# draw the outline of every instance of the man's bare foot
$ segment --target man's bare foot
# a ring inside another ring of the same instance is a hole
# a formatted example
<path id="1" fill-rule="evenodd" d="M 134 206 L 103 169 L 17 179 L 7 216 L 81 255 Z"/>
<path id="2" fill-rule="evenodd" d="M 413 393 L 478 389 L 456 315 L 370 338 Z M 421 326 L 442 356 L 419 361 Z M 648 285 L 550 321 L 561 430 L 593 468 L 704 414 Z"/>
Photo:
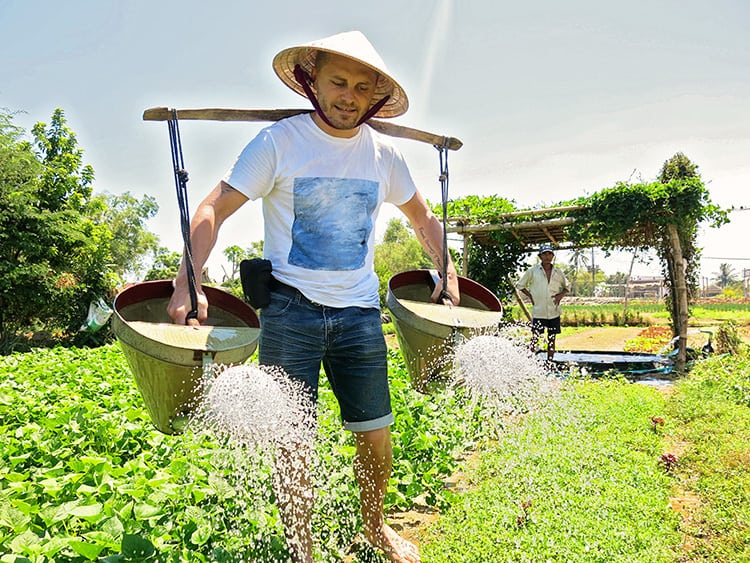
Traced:
<path id="1" fill-rule="evenodd" d="M 366 532 L 367 539 L 372 545 L 381 550 L 389 560 L 395 563 L 422 563 L 417 546 L 402 537 L 388 525 L 384 523 L 381 528 L 373 533 Z"/>

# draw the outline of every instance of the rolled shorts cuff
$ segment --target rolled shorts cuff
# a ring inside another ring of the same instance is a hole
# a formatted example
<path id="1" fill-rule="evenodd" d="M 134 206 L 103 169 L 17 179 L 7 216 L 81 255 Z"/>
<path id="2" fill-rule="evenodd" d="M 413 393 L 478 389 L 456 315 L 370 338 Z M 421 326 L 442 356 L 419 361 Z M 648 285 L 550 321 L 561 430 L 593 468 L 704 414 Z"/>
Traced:
<path id="1" fill-rule="evenodd" d="M 395 420 L 392 412 L 388 414 L 373 420 L 354 422 L 343 421 L 343 426 L 345 430 L 356 432 L 364 432 L 381 429 L 392 425 Z"/>

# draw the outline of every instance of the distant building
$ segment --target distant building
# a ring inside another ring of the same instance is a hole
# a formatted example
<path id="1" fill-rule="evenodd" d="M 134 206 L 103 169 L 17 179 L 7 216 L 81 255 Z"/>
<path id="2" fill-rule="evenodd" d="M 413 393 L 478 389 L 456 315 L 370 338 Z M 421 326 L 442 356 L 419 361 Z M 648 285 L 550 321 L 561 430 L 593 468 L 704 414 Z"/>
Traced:
<path id="1" fill-rule="evenodd" d="M 631 278 L 627 286 L 629 299 L 648 299 L 661 300 L 666 296 L 667 290 L 664 284 L 664 278 L 660 276 L 652 277 L 635 277 Z"/>
<path id="2" fill-rule="evenodd" d="M 654 277 L 635 277 L 631 278 L 628 284 L 622 283 L 606 283 L 597 288 L 602 296 L 608 296 L 624 298 L 627 288 L 627 299 L 634 299 L 659 300 L 665 297 L 667 293 L 663 278 L 659 275 Z"/>

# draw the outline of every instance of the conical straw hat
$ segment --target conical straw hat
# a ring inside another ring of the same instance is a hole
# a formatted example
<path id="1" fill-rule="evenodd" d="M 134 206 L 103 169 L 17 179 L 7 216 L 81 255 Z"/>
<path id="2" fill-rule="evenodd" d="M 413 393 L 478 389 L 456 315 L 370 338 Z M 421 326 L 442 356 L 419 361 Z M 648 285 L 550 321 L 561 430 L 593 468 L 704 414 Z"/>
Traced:
<path id="1" fill-rule="evenodd" d="M 382 59 L 364 35 L 357 30 L 338 34 L 305 44 L 284 49 L 273 58 L 273 70 L 287 86 L 302 96 L 307 97 L 302 87 L 295 78 L 294 73 L 295 65 L 299 64 L 304 71 L 311 75 L 315 64 L 316 52 L 323 51 L 350 58 L 378 72 L 378 79 L 373 97 L 373 104 L 387 96 L 391 96 L 383 107 L 373 117 L 388 118 L 404 114 L 408 108 L 408 99 L 403 89 L 390 73 Z"/>

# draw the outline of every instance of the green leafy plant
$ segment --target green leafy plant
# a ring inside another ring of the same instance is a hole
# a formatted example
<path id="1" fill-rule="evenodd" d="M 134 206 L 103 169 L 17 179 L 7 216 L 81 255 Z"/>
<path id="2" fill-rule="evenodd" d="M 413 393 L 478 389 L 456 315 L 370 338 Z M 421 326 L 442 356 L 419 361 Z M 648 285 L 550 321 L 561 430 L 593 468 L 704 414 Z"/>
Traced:
<path id="1" fill-rule="evenodd" d="M 165 436 L 153 428 L 119 347 L 111 345 L 95 349 L 58 348 L 0 357 L 0 468 L 0 559 L 20 557 L 36 562 L 105 560 L 109 563 L 136 560 L 185 561 L 286 560 L 287 552 L 273 494 L 269 466 L 205 433 Z M 396 462 L 387 497 L 387 509 L 410 508 L 416 499 L 436 508 L 450 502 L 442 482 L 459 465 L 455 454 L 479 438 L 478 414 L 456 394 L 448 393 L 428 397 L 413 391 L 399 354 L 389 355 L 396 423 L 393 429 Z M 321 389 L 319 456 L 317 471 L 327 486 L 319 488 L 313 524 L 323 551 L 329 559 L 340 559 L 360 527 L 357 490 L 351 470 L 353 449 L 350 434 L 342 429 L 332 391 L 325 383 Z"/>
<path id="2" fill-rule="evenodd" d="M 716 333 L 716 352 L 721 353 L 738 354 L 743 347 L 743 343 L 738 333 L 738 326 L 734 321 L 729 320 L 722 323 L 719 327 Z"/>

